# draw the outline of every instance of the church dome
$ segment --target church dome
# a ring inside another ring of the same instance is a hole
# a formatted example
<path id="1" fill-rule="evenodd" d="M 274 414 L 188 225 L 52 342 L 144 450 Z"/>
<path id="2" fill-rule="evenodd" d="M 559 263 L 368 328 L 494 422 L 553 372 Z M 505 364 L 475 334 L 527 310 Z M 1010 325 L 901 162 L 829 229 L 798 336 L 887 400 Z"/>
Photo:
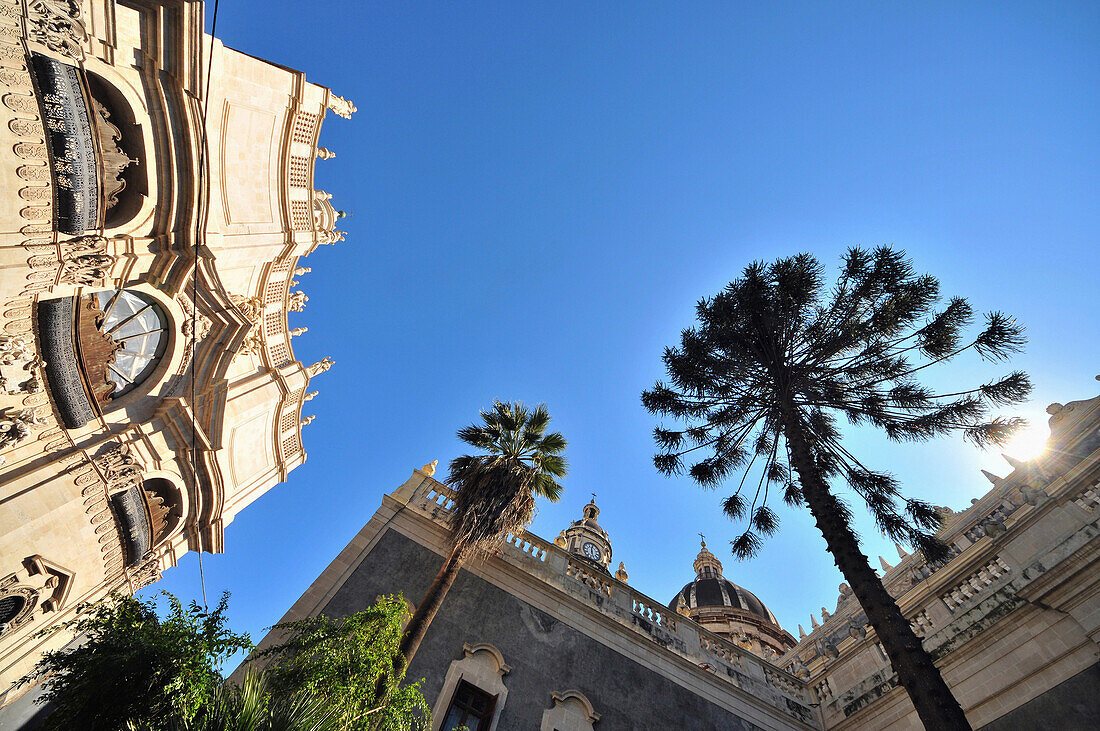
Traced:
<path id="1" fill-rule="evenodd" d="M 695 616 L 701 611 L 712 610 L 740 610 L 754 615 L 773 625 L 779 626 L 778 621 L 762 602 L 751 592 L 724 578 L 722 574 L 722 565 L 715 555 L 709 551 L 704 540 L 694 563 L 696 578 L 684 586 L 670 602 L 669 608 L 680 613 Z"/>
<path id="2" fill-rule="evenodd" d="M 698 578 L 684 586 L 669 605 L 669 609 L 676 610 L 681 606 L 690 610 L 725 607 L 743 610 L 759 616 L 774 624 L 779 624 L 770 611 L 754 594 L 726 579 L 720 577 Z"/>

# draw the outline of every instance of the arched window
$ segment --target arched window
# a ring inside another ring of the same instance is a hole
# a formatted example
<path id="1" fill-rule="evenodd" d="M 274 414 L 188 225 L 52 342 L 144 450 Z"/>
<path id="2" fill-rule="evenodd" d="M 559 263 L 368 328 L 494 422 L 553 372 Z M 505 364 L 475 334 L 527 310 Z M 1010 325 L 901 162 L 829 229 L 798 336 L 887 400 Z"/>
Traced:
<path id="1" fill-rule="evenodd" d="M 113 340 L 115 344 L 114 361 L 107 364 L 108 378 L 116 386 L 109 398 L 116 398 L 130 391 L 153 371 L 167 344 L 167 320 L 162 310 L 152 299 L 138 292 L 117 290 L 98 292 L 91 296 L 96 298 L 98 307 L 103 313 L 102 319 L 97 321 L 98 329 Z"/>

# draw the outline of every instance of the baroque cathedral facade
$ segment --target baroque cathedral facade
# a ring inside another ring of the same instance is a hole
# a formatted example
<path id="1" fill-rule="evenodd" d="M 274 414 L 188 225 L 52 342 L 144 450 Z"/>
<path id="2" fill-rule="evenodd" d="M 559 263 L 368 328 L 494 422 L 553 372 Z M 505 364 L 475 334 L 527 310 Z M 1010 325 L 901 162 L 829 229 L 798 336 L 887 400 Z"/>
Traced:
<path id="1" fill-rule="evenodd" d="M 703 544 L 693 564 L 694 577 L 671 599 L 654 599 L 631 585 L 623 561 L 612 574 L 612 542 L 598 522 L 599 510 L 593 501 L 551 542 L 530 533 L 510 535 L 500 551 L 465 564 L 409 667 L 408 678 L 425 678 L 422 689 L 433 710 L 433 731 L 473 730 L 609 731 L 623 729 L 920 729 L 916 714 L 849 587 L 793 638 L 754 593 L 725 578 L 720 560 Z M 1009 459 L 1013 471 L 1004 478 L 987 473 L 993 489 L 958 513 L 945 508 L 940 536 L 951 548 L 950 560 L 934 565 L 900 548 L 894 565 L 879 557 L 882 579 L 923 640 L 975 729 L 1100 728 L 1100 399 L 1049 406 L 1051 437 L 1045 455 L 1028 463 Z M 284 622 L 322 614 L 344 616 L 367 607 L 380 596 L 401 593 L 409 601 L 422 597 L 449 551 L 447 521 L 454 493 L 434 477 L 435 463 L 425 465 L 383 500 L 377 512 L 283 617 Z"/>
<path id="2" fill-rule="evenodd" d="M 312 379 L 333 365 L 328 358 L 308 366 L 294 358 L 288 312 L 301 312 L 308 298 L 295 285 L 309 270 L 302 258 L 343 238 L 329 194 L 313 188 L 315 160 L 333 157 L 317 140 L 328 112 L 349 118 L 356 107 L 295 71 L 227 48 L 203 32 L 203 2 L 195 0 L 0 0 L 0 219 L 0 706 L 17 698 L 12 685 L 43 653 L 72 639 L 63 632 L 43 637 L 39 631 L 73 619 L 77 606 L 119 592 L 130 594 L 156 580 L 187 551 L 221 552 L 233 517 L 305 460 L 302 432 Z"/>

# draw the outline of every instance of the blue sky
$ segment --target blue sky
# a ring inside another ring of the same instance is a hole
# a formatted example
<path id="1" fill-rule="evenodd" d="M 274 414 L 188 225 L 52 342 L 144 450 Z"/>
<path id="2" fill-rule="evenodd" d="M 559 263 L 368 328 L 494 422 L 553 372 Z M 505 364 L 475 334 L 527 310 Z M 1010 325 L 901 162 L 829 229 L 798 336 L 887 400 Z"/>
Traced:
<path id="1" fill-rule="evenodd" d="M 1044 424 L 1046 404 L 1096 396 L 1100 357 L 1097 297 L 1100 152 L 1100 6 L 1089 3 L 541 3 L 314 3 L 225 1 L 219 11 L 218 34 L 227 45 L 299 70 L 358 104 L 352 122 L 328 115 L 320 140 L 339 157 L 318 163 L 317 182 L 347 211 L 348 242 L 318 251 L 302 284 L 311 302 L 291 323 L 310 327 L 294 346 L 303 363 L 331 355 L 337 365 L 317 379 L 316 420 L 303 434 L 308 462 L 241 514 L 226 532 L 226 554 L 204 557 L 208 593 L 230 590 L 233 626 L 261 638 L 414 467 L 436 458 L 444 465 L 463 450 L 453 434 L 496 398 L 546 403 L 569 443 L 570 472 L 561 504 L 542 504 L 532 530 L 551 539 L 596 492 L 603 523 L 636 588 L 664 602 L 690 579 L 700 530 L 725 564 L 727 577 L 757 593 L 790 632 L 836 602 L 839 577 L 808 515 L 781 508 L 782 528 L 756 560 L 738 564 L 726 547 L 739 528 L 719 515 L 723 490 L 704 492 L 685 479 L 661 478 L 651 466 L 653 418 L 640 407 L 639 393 L 661 375 L 660 354 L 692 322 L 694 301 L 719 289 L 751 261 L 811 250 L 832 268 L 847 245 L 894 244 L 980 310 L 1005 309 L 1027 324 L 1032 344 L 1014 363 L 1033 374 L 1036 398 L 1021 411 Z M 1006 463 L 953 440 L 899 447 L 856 433 L 854 451 L 900 476 L 907 492 L 960 510 L 989 487 L 978 467 L 1008 472 Z M 199 596 L 197 560 L 191 553 L 156 586 L 189 598 Z M 856 507 L 868 554 L 897 558 Z M 970 385 L 997 372 L 968 362 L 948 375 Z"/>

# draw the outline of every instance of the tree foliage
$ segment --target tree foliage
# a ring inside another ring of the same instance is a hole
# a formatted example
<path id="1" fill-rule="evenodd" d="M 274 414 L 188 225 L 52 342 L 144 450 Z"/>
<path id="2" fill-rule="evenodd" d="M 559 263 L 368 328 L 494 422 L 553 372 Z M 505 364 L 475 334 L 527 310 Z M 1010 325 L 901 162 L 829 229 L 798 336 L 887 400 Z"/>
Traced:
<path id="1" fill-rule="evenodd" d="M 323 615 L 277 625 L 273 629 L 284 634 L 284 641 L 257 654 L 256 658 L 268 664 L 265 672 L 271 692 L 277 696 L 291 697 L 303 692 L 322 701 L 333 713 L 337 728 L 346 731 L 371 728 L 379 720 L 382 728 L 400 731 L 427 729 L 430 722 L 430 711 L 420 689 L 421 680 L 404 686 L 405 664 L 399 652 L 403 621 L 408 617 L 405 601 L 400 597 L 387 596 L 379 599 L 373 606 L 344 618 L 334 619 Z"/>
<path id="2" fill-rule="evenodd" d="M 78 729 L 113 731 L 124 728 L 147 729 L 163 728 L 175 719 L 190 719 L 214 698 L 222 681 L 216 667 L 235 652 L 252 648 L 248 635 L 233 633 L 227 626 L 228 595 L 224 595 L 212 611 L 203 610 L 195 601 L 186 606 L 169 594 L 167 617 L 159 619 L 154 602 L 116 594 L 107 601 L 82 607 L 77 618 L 58 627 L 72 630 L 81 640 L 79 645 L 45 653 L 30 675 L 21 679 L 19 684 L 29 684 L 45 678 L 40 702 L 52 704 L 54 708 L 46 722 L 45 729 Z"/>
<path id="3" fill-rule="evenodd" d="M 461 549 L 485 549 L 499 545 L 509 533 L 515 533 L 531 522 L 535 507 L 535 497 L 543 497 L 555 503 L 560 497 L 563 487 L 556 481 L 565 476 L 568 466 L 563 454 L 568 444 L 560 432 L 545 433 L 551 420 L 546 406 L 541 404 L 531 410 L 518 402 L 506 403 L 496 400 L 491 410 L 480 413 L 482 423 L 469 425 L 459 430 L 458 435 L 461 440 L 487 454 L 461 456 L 451 461 L 447 483 L 457 490 L 451 516 L 452 540 Z"/>
<path id="4" fill-rule="evenodd" d="M 817 470 L 825 480 L 840 478 L 863 500 L 880 530 L 892 540 L 912 544 L 933 561 L 943 558 L 946 549 L 933 537 L 941 518 L 931 503 L 902 496 L 894 475 L 872 468 L 844 446 L 838 420 L 878 427 L 893 441 L 921 441 L 956 431 L 978 446 L 1003 443 L 1024 420 L 992 414 L 994 408 L 1023 401 L 1031 391 L 1028 376 L 1018 370 L 978 386 L 938 392 L 920 382 L 927 372 L 971 351 L 986 361 L 1001 361 L 1023 348 L 1023 328 L 1002 312 L 989 312 L 980 328 L 971 332 L 974 310 L 964 298 L 952 297 L 940 306 L 940 284 L 933 276 L 917 274 L 903 252 L 884 246 L 871 251 L 852 247 L 845 255 L 835 285 L 827 287 L 823 268 L 810 253 L 751 265 L 719 295 L 698 301 L 697 325 L 682 332 L 680 346 L 667 348 L 663 358 L 669 379 L 642 393 L 646 409 L 681 422 L 679 428 L 656 427 L 656 467 L 665 474 L 687 473 L 702 486 L 713 487 L 740 472 L 742 478 L 722 506 L 729 518 L 747 520 L 745 529 L 731 544 L 736 557 L 751 557 L 779 524 L 769 502 L 777 492 L 787 504 L 802 505 L 804 495 L 792 475 L 789 447 L 784 437 L 782 408 L 792 406 L 809 441 Z M 847 505 L 834 495 L 835 507 L 850 519 Z"/>
<path id="5" fill-rule="evenodd" d="M 321 698 L 308 692 L 300 691 L 289 694 L 274 694 L 270 691 L 267 674 L 249 669 L 240 686 L 230 682 L 222 682 L 215 690 L 212 696 L 195 715 L 189 718 L 179 715 L 169 720 L 166 731 L 337 731 L 342 728 L 336 711 Z M 142 731 L 142 726 L 132 723 L 128 731 Z"/>

